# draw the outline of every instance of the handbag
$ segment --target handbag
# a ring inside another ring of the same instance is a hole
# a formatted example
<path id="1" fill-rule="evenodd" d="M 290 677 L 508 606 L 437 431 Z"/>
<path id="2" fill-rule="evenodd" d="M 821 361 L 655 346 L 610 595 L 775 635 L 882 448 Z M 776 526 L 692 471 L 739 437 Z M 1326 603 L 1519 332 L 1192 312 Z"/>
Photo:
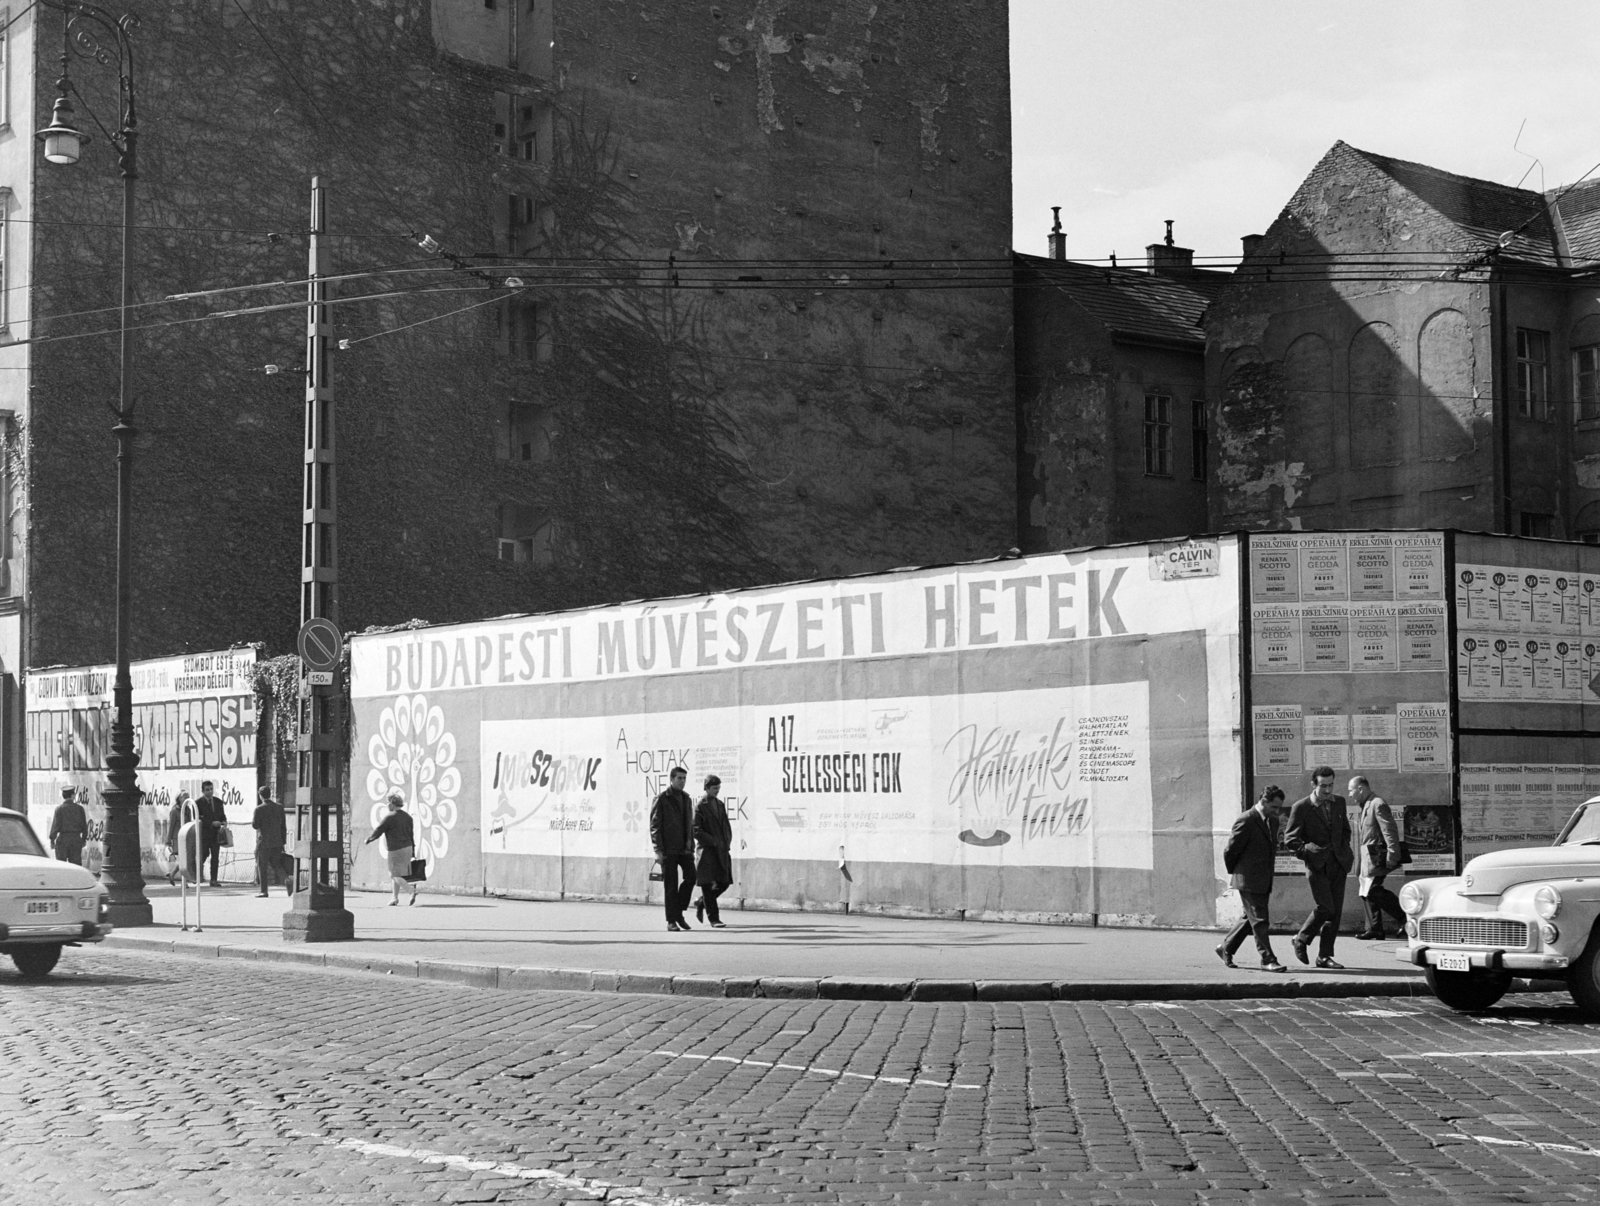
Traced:
<path id="1" fill-rule="evenodd" d="M 652 862 L 648 877 L 651 882 L 660 882 L 664 880 L 664 873 L 661 860 L 657 859 Z"/>
<path id="2" fill-rule="evenodd" d="M 412 883 L 425 882 L 427 878 L 427 871 L 426 860 L 422 858 L 413 858 L 410 863 L 409 873 L 404 877 L 406 882 Z"/>
<path id="3" fill-rule="evenodd" d="M 1396 843 L 1395 850 L 1396 860 L 1397 866 L 1403 866 L 1414 861 L 1407 842 L 1403 840 Z"/>
<path id="4" fill-rule="evenodd" d="M 225 823 L 219 826 L 218 833 L 218 846 L 224 848 L 232 848 L 234 845 L 234 838 L 230 827 Z"/>

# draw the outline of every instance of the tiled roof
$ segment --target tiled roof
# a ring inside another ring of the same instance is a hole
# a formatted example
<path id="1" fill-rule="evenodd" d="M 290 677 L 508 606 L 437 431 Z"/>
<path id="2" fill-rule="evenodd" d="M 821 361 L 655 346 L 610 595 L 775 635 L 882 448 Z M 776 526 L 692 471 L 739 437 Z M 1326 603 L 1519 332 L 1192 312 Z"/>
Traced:
<path id="1" fill-rule="evenodd" d="M 1229 274 L 1201 272 L 1186 276 L 1160 275 L 1129 268 L 1109 268 L 1016 253 L 1018 268 L 1035 271 L 1052 286 L 1063 291 L 1114 334 L 1203 344 L 1206 336 L 1199 324 L 1202 313 L 1219 290 L 1231 280 Z"/>
<path id="2" fill-rule="evenodd" d="M 1538 192 L 1455 174 L 1425 165 L 1349 148 L 1485 246 L 1493 246 L 1505 231 L 1517 232 L 1507 246 L 1507 253 L 1518 258 L 1553 264 L 1560 262 L 1560 254 L 1544 196 Z"/>
<path id="3" fill-rule="evenodd" d="M 1590 181 L 1562 190 L 1553 190 L 1547 195 L 1556 206 L 1571 258 L 1579 262 L 1600 260 L 1600 181 Z"/>

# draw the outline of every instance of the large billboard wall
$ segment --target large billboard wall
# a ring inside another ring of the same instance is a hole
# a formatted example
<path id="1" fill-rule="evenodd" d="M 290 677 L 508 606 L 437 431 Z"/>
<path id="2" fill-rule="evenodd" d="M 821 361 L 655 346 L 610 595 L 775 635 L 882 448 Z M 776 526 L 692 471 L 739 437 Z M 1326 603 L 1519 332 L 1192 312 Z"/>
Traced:
<path id="1" fill-rule="evenodd" d="M 140 841 L 144 875 L 164 878 L 174 867 L 166 842 L 169 811 L 180 790 L 199 796 L 202 781 L 210 779 L 225 808 L 236 845 L 222 851 L 220 874 L 228 882 L 251 882 L 254 876 L 252 816 L 258 779 L 257 721 L 252 672 L 259 654 L 251 647 L 134 662 L 131 671 L 139 785 L 145 794 L 140 807 Z M 88 812 L 91 830 L 84 861 L 98 873 L 103 853 L 105 759 L 110 747 L 114 666 L 30 670 L 26 683 L 26 719 L 28 816 L 42 839 L 48 834 L 52 813 L 69 787 Z"/>
<path id="2" fill-rule="evenodd" d="M 350 782 L 355 843 L 371 831 L 391 790 L 403 792 L 418 820 L 432 885 L 456 891 L 642 900 L 649 890 L 649 806 L 675 763 L 688 768 L 692 794 L 708 772 L 720 775 L 734 826 L 734 899 L 768 907 L 836 908 L 1125 924 L 1213 925 L 1226 892 L 1217 849 L 1240 805 L 1239 542 L 1225 538 L 1014 559 L 356 637 L 350 653 L 354 727 Z M 385 881 L 379 856 L 356 854 L 354 881 L 375 886 Z"/>

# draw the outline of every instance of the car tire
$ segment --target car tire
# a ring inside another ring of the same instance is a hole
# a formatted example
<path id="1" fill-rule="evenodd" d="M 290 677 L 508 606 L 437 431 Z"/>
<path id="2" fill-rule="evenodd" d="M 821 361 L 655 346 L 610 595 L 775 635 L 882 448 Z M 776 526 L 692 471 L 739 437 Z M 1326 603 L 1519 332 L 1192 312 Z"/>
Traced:
<path id="1" fill-rule="evenodd" d="M 1579 1009 L 1590 1018 L 1600 1020 L 1600 923 L 1592 931 L 1584 950 L 1571 965 L 1568 972 L 1568 989 Z"/>
<path id="2" fill-rule="evenodd" d="M 1454 1010 L 1471 1012 L 1487 1009 L 1500 1000 L 1508 989 L 1512 978 L 1509 973 L 1486 973 L 1441 971 L 1429 965 L 1425 973 L 1427 985 L 1439 1001 Z"/>
<path id="3" fill-rule="evenodd" d="M 22 977 L 26 979 L 43 979 L 56 967 L 63 947 L 59 944 L 26 947 L 14 950 L 11 957 Z"/>

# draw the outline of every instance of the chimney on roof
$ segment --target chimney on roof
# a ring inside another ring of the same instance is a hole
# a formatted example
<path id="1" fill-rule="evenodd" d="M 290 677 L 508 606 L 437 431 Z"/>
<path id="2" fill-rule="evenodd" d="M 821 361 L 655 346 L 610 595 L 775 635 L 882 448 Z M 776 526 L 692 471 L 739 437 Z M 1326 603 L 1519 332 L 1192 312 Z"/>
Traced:
<path id="1" fill-rule="evenodd" d="M 1061 226 L 1059 216 L 1060 206 L 1053 206 L 1054 224 L 1048 237 L 1049 247 L 1049 258 L 1056 260 L 1065 260 L 1065 243 L 1066 235 Z"/>
<path id="2" fill-rule="evenodd" d="M 1265 240 L 1265 236 L 1261 234 L 1250 234 L 1241 237 L 1243 259 L 1248 259 L 1258 254 L 1261 246 Z"/>
<path id="3" fill-rule="evenodd" d="M 1147 245 L 1147 271 L 1160 275 L 1184 275 L 1193 273 L 1193 250 L 1176 246 L 1172 235 L 1173 220 L 1166 220 L 1166 234 L 1164 243 Z"/>

